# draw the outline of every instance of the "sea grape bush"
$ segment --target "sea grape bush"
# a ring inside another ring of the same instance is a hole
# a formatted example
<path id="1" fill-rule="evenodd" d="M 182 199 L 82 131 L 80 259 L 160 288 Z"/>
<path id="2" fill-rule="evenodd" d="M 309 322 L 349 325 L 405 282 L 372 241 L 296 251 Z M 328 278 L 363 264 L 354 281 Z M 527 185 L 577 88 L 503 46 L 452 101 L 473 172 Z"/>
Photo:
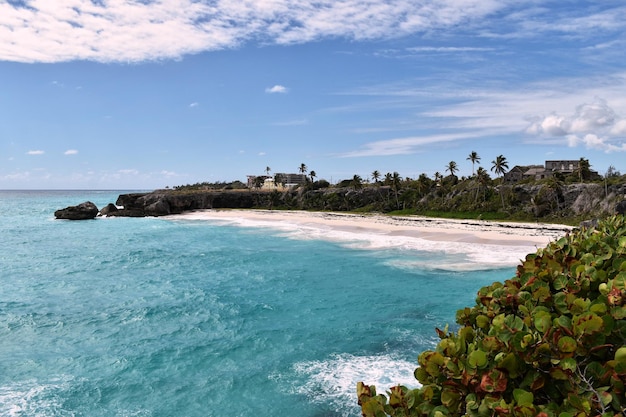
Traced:
<path id="1" fill-rule="evenodd" d="M 433 417 L 456 416 L 487 417 L 569 417 L 626 415 L 626 222 L 624 216 L 614 216 L 603 221 L 594 228 L 579 229 L 526 257 L 517 268 L 516 276 L 502 283 L 496 282 L 479 290 L 474 307 L 458 310 L 456 320 L 460 328 L 455 332 L 436 329 L 440 340 L 435 350 L 420 353 L 415 376 L 421 387 L 414 389 L 398 386 L 392 388 L 383 395 L 377 394 L 376 387 L 358 383 L 357 393 L 363 416 L 424 416 Z"/>

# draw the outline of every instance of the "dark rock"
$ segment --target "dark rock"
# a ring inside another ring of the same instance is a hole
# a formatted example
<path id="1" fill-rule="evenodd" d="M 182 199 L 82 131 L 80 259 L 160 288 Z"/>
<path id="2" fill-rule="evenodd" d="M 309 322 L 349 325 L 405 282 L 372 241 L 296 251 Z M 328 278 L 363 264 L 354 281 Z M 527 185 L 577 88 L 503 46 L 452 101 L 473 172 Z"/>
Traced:
<path id="1" fill-rule="evenodd" d="M 145 217 L 146 215 L 143 209 L 117 209 L 119 210 L 113 212 L 109 212 L 106 217 Z"/>
<path id="2" fill-rule="evenodd" d="M 169 203 L 163 197 L 154 202 L 148 205 L 144 209 L 144 211 L 147 216 L 162 216 L 171 214 L 170 207 Z"/>
<path id="3" fill-rule="evenodd" d="M 617 204 L 615 209 L 616 213 L 616 214 L 625 215 L 626 213 L 626 200 L 622 200 Z"/>
<path id="4" fill-rule="evenodd" d="M 76 206 L 70 206 L 63 209 L 57 210 L 54 214 L 57 219 L 79 220 L 94 219 L 97 215 L 99 210 L 96 205 L 91 202 L 87 201 Z"/>
<path id="5" fill-rule="evenodd" d="M 110 214 L 118 211 L 118 210 L 117 206 L 111 203 L 110 203 L 99 211 L 102 216 L 107 216 L 112 215 Z"/>

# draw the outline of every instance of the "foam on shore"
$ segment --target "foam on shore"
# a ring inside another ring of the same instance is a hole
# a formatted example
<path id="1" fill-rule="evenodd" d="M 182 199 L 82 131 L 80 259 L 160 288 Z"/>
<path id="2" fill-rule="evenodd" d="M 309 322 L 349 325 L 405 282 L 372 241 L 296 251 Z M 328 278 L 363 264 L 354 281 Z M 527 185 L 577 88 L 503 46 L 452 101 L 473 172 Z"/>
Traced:
<path id="1" fill-rule="evenodd" d="M 515 266 L 528 254 L 566 234 L 572 227 L 561 225 L 481 221 L 424 218 L 416 216 L 392 216 L 294 211 L 244 210 L 202 210 L 169 217 L 169 219 L 210 221 L 219 224 L 255 228 L 269 228 L 285 238 L 324 240 L 338 242 L 345 246 L 361 250 L 394 251 L 438 252 L 442 254 L 440 260 L 434 262 L 432 256 L 426 256 L 422 261 L 418 255 L 411 261 L 402 260 L 391 264 L 395 267 L 413 269 L 471 270 L 501 268 Z"/>

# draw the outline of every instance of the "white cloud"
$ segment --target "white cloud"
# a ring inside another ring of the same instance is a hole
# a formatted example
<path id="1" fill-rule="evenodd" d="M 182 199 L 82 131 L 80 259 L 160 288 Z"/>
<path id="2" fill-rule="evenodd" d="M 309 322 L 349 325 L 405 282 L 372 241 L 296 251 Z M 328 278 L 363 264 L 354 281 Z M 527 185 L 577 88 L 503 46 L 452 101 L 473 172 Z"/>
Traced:
<path id="1" fill-rule="evenodd" d="M 287 93 L 288 91 L 289 90 L 285 87 L 281 85 L 274 85 L 273 87 L 269 87 L 265 89 L 265 92 L 268 93 L 272 94 L 275 93 Z"/>
<path id="2" fill-rule="evenodd" d="M 623 138 L 626 133 L 626 118 L 619 116 L 608 104 L 604 99 L 597 98 L 592 102 L 578 105 L 573 114 L 569 115 L 550 114 L 533 122 L 526 131 L 529 133 L 541 136 L 566 136 L 568 146 L 573 147 L 581 145 L 591 149 L 603 150 L 607 152 L 626 151 L 626 143 Z M 615 145 L 615 141 L 621 142 Z"/>
<path id="3" fill-rule="evenodd" d="M 29 155 L 42 155 L 46 152 L 42 150 L 30 150 L 26 153 Z"/>
<path id="4" fill-rule="evenodd" d="M 199 103 L 198 102 L 194 102 L 190 104 L 189 105 L 190 108 L 194 108 L 199 106 Z"/>
<path id="5" fill-rule="evenodd" d="M 444 134 L 419 136 L 400 138 L 378 141 L 366 144 L 362 149 L 340 155 L 342 157 L 355 157 L 378 156 L 403 155 L 417 153 L 422 146 L 467 139 L 475 136 L 472 134 L 459 134 Z"/>
<path id="6" fill-rule="evenodd" d="M 518 27 L 528 20 L 525 30 L 532 31 L 527 25 L 539 21 L 545 31 L 553 22 L 537 13 L 513 13 L 528 6 L 493 0 L 277 0 L 238 1 L 234 0 L 147 0 L 143 1 L 43 0 L 24 0 L 20 2 L 0 2 L 0 60 L 23 62 L 57 62 L 75 60 L 88 60 L 104 62 L 136 62 L 148 60 L 175 59 L 187 54 L 237 47 L 248 41 L 266 44 L 293 44 L 338 37 L 353 40 L 386 39 L 453 28 L 483 28 L 486 32 L 494 23 L 487 19 L 495 13 L 506 15 L 518 24 L 505 27 Z M 616 30 L 623 28 L 621 8 L 606 9 L 588 18 L 589 11 L 582 9 L 576 18 L 558 22 L 559 31 L 568 33 L 578 27 L 597 30 Z M 482 48 L 461 48 L 456 51 L 474 51 Z"/>
<path id="7" fill-rule="evenodd" d="M 125 175 L 138 175 L 139 173 L 139 171 L 135 169 L 121 169 L 117 171 L 118 174 Z"/>
<path id="8" fill-rule="evenodd" d="M 326 111 L 354 112 L 371 111 L 378 108 L 405 108 L 409 111 L 416 108 L 427 107 L 428 111 L 412 112 L 413 117 L 377 122 L 383 125 L 365 126 L 351 130 L 357 134 L 373 132 L 383 134 L 399 127 L 406 131 L 413 132 L 403 137 L 395 137 L 370 142 L 355 150 L 341 155 L 347 157 L 410 154 L 426 150 L 439 143 L 470 141 L 485 138 L 504 138 L 511 143 L 529 143 L 541 145 L 580 146 L 611 152 L 626 151 L 626 74 L 619 73 L 600 77 L 570 78 L 560 78 L 537 83 L 520 83 L 515 86 L 471 87 L 444 83 L 434 83 L 428 87 L 409 85 L 405 82 L 381 85 L 344 93 L 358 97 L 354 105 L 331 109 Z M 583 103 L 573 109 L 572 103 Z"/>
<path id="9" fill-rule="evenodd" d="M 480 47 L 412 47 L 407 49 L 408 51 L 413 52 L 418 52 L 448 53 L 452 53 L 475 52 L 490 52 L 495 50 L 494 48 Z"/>
<path id="10" fill-rule="evenodd" d="M 163 170 L 159 173 L 163 176 L 167 178 L 170 178 L 179 176 L 180 175 L 175 172 L 166 170 Z"/>
<path id="11" fill-rule="evenodd" d="M 65 150 L 64 155 L 74 155 L 78 154 L 78 150 L 72 149 L 70 149 L 66 151 Z"/>

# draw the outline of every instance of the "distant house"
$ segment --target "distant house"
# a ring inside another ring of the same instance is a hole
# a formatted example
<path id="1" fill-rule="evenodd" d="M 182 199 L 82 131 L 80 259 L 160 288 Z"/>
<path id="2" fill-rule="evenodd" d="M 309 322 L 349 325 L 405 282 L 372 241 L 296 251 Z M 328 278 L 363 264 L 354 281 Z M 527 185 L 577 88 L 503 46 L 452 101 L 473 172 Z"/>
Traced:
<path id="1" fill-rule="evenodd" d="M 528 169 L 528 167 L 516 165 L 514 167 L 504 174 L 504 181 L 507 182 L 517 182 L 522 180 L 524 172 Z"/>
<path id="2" fill-rule="evenodd" d="M 545 170 L 553 172 L 560 172 L 566 174 L 570 174 L 576 171 L 579 167 L 580 161 L 578 160 L 554 160 L 552 161 L 545 161 Z"/>
<path id="3" fill-rule="evenodd" d="M 528 178 L 541 179 L 546 178 L 550 173 L 545 170 L 544 166 L 540 165 L 518 166 L 520 165 L 514 167 L 506 173 L 504 175 L 504 182 L 517 182 Z"/>
<path id="4" fill-rule="evenodd" d="M 524 174 L 524 178 L 533 178 L 536 180 L 540 180 L 552 176 L 552 172 L 547 170 L 542 166 L 538 165 L 540 166 L 531 166 Z"/>
<path id="5" fill-rule="evenodd" d="M 545 165 L 514 166 L 511 170 L 504 174 L 504 181 L 509 182 L 517 182 L 522 180 L 531 178 L 537 180 L 539 180 L 551 177 L 556 172 L 567 175 L 576 172 L 579 168 L 580 164 L 580 160 L 552 160 L 548 161 L 545 161 Z M 590 172 L 595 173 L 595 171 Z"/>
<path id="6" fill-rule="evenodd" d="M 293 187 L 298 185 L 305 184 L 307 180 L 307 176 L 303 174 L 277 173 L 274 177 L 263 175 L 258 176 L 254 175 L 247 175 L 247 184 L 248 188 L 255 188 L 259 184 L 261 185 L 260 189 L 271 190 Z"/>
<path id="7" fill-rule="evenodd" d="M 303 184 L 305 184 L 307 180 L 307 176 L 303 174 L 279 173 L 275 174 L 275 179 L 280 183 L 287 187 L 291 187 Z"/>

